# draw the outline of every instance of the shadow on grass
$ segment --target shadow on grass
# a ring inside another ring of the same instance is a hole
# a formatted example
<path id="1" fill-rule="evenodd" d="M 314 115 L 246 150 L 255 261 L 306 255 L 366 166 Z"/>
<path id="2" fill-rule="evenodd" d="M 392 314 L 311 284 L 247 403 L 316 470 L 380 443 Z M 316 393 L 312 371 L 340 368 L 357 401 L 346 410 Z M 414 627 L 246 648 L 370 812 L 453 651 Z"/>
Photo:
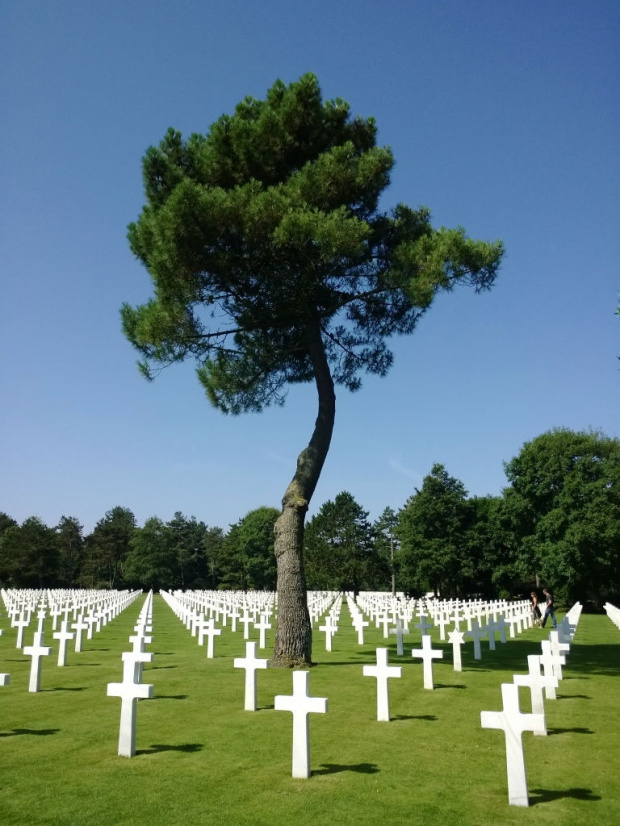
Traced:
<path id="1" fill-rule="evenodd" d="M 462 684 L 446 684 L 434 683 L 434 689 L 466 689 L 467 687 Z"/>
<path id="2" fill-rule="evenodd" d="M 0 732 L 0 737 L 7 737 L 19 735 L 30 735 L 43 736 L 52 735 L 58 733 L 61 729 L 26 729 L 20 728 L 18 729 L 14 729 L 9 732 Z"/>
<path id="3" fill-rule="evenodd" d="M 71 667 L 86 667 L 101 666 L 101 663 L 74 663 Z"/>
<path id="4" fill-rule="evenodd" d="M 590 789 L 578 788 L 570 788 L 572 789 L 552 791 L 553 790 L 536 789 L 530 790 L 529 795 L 530 804 L 533 805 L 550 802 L 564 798 L 573 798 L 578 800 L 595 802 L 602 799 L 599 795 L 594 795 Z"/>
<path id="5" fill-rule="evenodd" d="M 163 744 L 153 744 L 147 749 L 142 749 L 136 750 L 136 755 L 152 754 L 166 752 L 174 751 L 188 753 L 195 753 L 200 751 L 203 749 L 203 745 L 198 743 L 189 743 L 176 746 Z"/>
<path id="6" fill-rule="evenodd" d="M 153 699 L 158 700 L 169 699 L 178 700 L 182 700 L 187 699 L 189 695 L 184 694 L 180 695 L 162 695 L 154 696 Z"/>
<path id="7" fill-rule="evenodd" d="M 436 715 L 394 715 L 391 719 L 392 721 L 409 720 L 418 720 L 435 721 L 438 719 Z"/>
<path id="8" fill-rule="evenodd" d="M 266 704 L 268 705 L 257 706 L 257 710 L 271 710 L 275 709 L 275 705 L 273 704 Z"/>
<path id="9" fill-rule="evenodd" d="M 178 668 L 178 666 L 172 665 L 170 666 L 152 666 L 147 670 L 159 670 L 174 669 Z"/>
<path id="10" fill-rule="evenodd" d="M 85 653 L 96 652 L 107 652 L 111 650 L 108 648 L 92 648 L 88 647 L 84 649 Z"/>
<path id="11" fill-rule="evenodd" d="M 620 676 L 620 646 L 608 644 L 574 644 L 567 658 L 566 668 L 573 672 L 585 672 L 589 675 L 594 674 L 606 676 Z M 570 676 L 575 679 L 572 674 Z"/>
<path id="12" fill-rule="evenodd" d="M 555 735 L 568 733 L 591 734 L 595 734 L 592 730 L 582 727 L 577 727 L 573 728 L 558 728 L 548 729 L 548 735 Z"/>
<path id="13" fill-rule="evenodd" d="M 66 691 L 73 692 L 84 691 L 86 687 L 54 687 L 56 688 L 43 689 L 40 691 L 45 692 L 53 692 Z"/>
<path id="14" fill-rule="evenodd" d="M 581 694 L 574 694 L 572 695 L 560 695 L 556 697 L 557 700 L 578 699 L 589 700 L 593 699 L 590 696 Z"/>
<path id="15" fill-rule="evenodd" d="M 373 774 L 379 772 L 379 770 L 376 764 L 368 763 L 363 763 L 347 765 L 323 763 L 321 769 L 312 771 L 312 776 L 327 775 L 348 771 L 367 774 Z"/>

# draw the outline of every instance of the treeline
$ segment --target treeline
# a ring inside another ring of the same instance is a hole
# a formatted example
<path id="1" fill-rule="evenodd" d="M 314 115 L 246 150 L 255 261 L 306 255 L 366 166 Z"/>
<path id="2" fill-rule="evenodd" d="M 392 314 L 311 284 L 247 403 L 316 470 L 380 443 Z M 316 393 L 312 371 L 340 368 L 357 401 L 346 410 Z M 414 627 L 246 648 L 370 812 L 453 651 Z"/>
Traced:
<path id="1" fill-rule="evenodd" d="M 307 586 L 312 589 L 404 591 L 415 595 L 431 591 L 444 596 L 515 597 L 547 584 L 559 600 L 600 606 L 607 600 L 618 603 L 620 592 L 620 441 L 599 433 L 553 430 L 524 445 L 519 455 L 504 465 L 508 483 L 501 496 L 469 497 L 465 485 L 437 463 L 398 512 L 388 506 L 374 523 L 350 493 L 343 492 L 327 503 L 307 522 L 305 534 L 305 566 Z M 276 566 L 273 551 L 273 527 L 279 511 L 269 506 L 253 510 L 225 531 L 177 512 L 169 523 L 153 516 L 140 528 L 130 509 L 117 507 L 107 512 L 87 537 L 77 519 L 63 516 L 58 525 L 50 528 L 34 516 L 19 524 L 6 514 L 0 514 L 0 584 L 10 587 L 240 589 L 276 589 Z"/>

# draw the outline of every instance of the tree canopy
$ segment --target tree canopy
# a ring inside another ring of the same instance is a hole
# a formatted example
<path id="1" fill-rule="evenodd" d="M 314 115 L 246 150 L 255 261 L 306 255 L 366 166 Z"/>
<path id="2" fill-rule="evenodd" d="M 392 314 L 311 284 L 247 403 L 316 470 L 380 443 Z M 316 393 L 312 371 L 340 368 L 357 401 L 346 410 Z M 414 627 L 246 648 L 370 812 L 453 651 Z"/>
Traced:
<path id="1" fill-rule="evenodd" d="M 511 520 L 512 529 L 519 542 L 519 565 L 521 576 L 537 577 L 560 597 L 570 602 L 587 600 L 599 606 L 620 592 L 620 440 L 595 432 L 577 432 L 566 429 L 556 429 L 543 434 L 524 444 L 519 454 L 504 465 L 509 484 L 504 494 L 506 514 Z"/>
<path id="2" fill-rule="evenodd" d="M 302 552 L 305 516 L 328 452 L 335 416 L 335 383 L 356 391 L 365 372 L 384 376 L 393 361 L 386 339 L 395 334 L 410 334 L 437 294 L 463 282 L 483 291 L 493 284 L 502 255 L 502 244 L 470 240 L 463 229 L 433 229 L 428 208 L 413 209 L 400 203 L 391 212 L 378 209 L 379 198 L 387 185 L 394 160 L 389 148 L 376 146 L 377 129 L 373 118 L 353 117 L 344 100 L 323 101 L 317 78 L 309 73 L 293 84 L 274 83 L 264 101 L 246 97 L 231 116 L 222 115 L 205 135 L 193 134 L 186 140 L 173 128 L 144 156 L 143 171 L 146 203 L 138 220 L 129 226 L 129 246 L 153 278 L 154 296 L 140 307 L 122 307 L 123 331 L 142 356 L 141 369 L 149 379 L 162 367 L 192 357 L 210 402 L 224 412 L 236 414 L 283 402 L 288 384 L 314 381 L 319 402 L 315 430 L 298 460 L 297 469 L 283 497 L 283 508 L 275 527 L 279 616 L 273 665 L 311 663 L 311 628 L 307 608 Z"/>

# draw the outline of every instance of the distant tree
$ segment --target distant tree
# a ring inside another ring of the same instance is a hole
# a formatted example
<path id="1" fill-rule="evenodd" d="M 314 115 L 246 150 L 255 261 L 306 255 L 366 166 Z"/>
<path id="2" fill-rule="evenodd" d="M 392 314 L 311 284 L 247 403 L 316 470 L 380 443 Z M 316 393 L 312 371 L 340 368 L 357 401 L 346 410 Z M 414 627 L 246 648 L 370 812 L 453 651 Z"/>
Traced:
<path id="1" fill-rule="evenodd" d="M 466 567 L 469 576 L 463 578 L 462 589 L 472 595 L 480 595 L 486 598 L 513 597 L 521 592 L 515 570 L 515 542 L 503 518 L 503 501 L 501 497 L 486 496 L 469 498 L 466 503 L 466 512 L 465 527 L 461 542 L 464 558 L 468 560 Z"/>
<path id="2" fill-rule="evenodd" d="M 72 588 L 77 587 L 84 554 L 83 527 L 76 518 L 62 516 L 60 521 L 56 527 L 57 540 L 59 556 L 59 584 L 65 588 Z"/>
<path id="3" fill-rule="evenodd" d="M 102 587 L 117 588 L 121 586 L 123 581 L 123 569 L 125 558 L 129 552 L 131 539 L 136 528 L 136 519 L 131 510 L 118 506 L 106 512 L 105 516 L 98 521 L 92 533 L 86 539 L 86 556 L 82 574 L 82 583 L 84 587 Z"/>
<path id="4" fill-rule="evenodd" d="M 7 514 L 3 512 L 0 512 L 0 537 L 4 532 L 7 528 L 12 527 L 18 526 L 18 522 Z"/>
<path id="5" fill-rule="evenodd" d="M 219 527 L 207 527 L 204 536 L 203 542 L 207 567 L 207 577 L 206 582 L 199 581 L 194 587 L 215 589 L 219 586 L 221 578 L 221 571 L 220 564 L 224 554 L 224 545 L 225 535 L 223 529 Z"/>
<path id="6" fill-rule="evenodd" d="M 208 575 L 206 550 L 205 543 L 206 525 L 193 517 L 187 518 L 178 510 L 171 521 L 167 523 L 167 527 L 173 547 L 176 560 L 177 574 L 176 579 L 180 588 L 205 588 Z"/>
<path id="7" fill-rule="evenodd" d="M 133 586 L 147 590 L 174 589 L 178 584 L 178 563 L 173 532 L 162 520 L 156 517 L 148 518 L 142 528 L 135 528 L 129 541 L 130 549 L 124 563 L 124 580 Z"/>
<path id="8" fill-rule="evenodd" d="M 473 577 L 473 564 L 464 547 L 464 539 L 467 523 L 466 490 L 462 482 L 449 475 L 443 465 L 435 463 L 430 474 L 424 478 L 422 486 L 408 501 L 400 512 L 397 532 L 401 542 L 401 555 L 403 570 L 411 589 L 419 591 L 430 589 L 443 596 L 457 596 L 462 594 Z"/>
<path id="9" fill-rule="evenodd" d="M 274 525 L 280 513 L 277 509 L 264 506 L 251 511 L 231 527 L 223 542 L 222 553 L 219 561 L 220 575 L 220 584 L 232 589 L 274 590 L 276 583 L 276 567 L 273 549 L 274 541 Z"/>
<path id="10" fill-rule="evenodd" d="M 504 491 L 505 507 L 519 542 L 518 566 L 522 577 L 533 583 L 538 576 L 540 582 L 554 590 L 557 597 L 571 603 L 578 600 L 591 602 L 599 606 L 612 596 L 620 593 L 620 440 L 595 432 L 576 432 L 566 429 L 556 429 L 545 433 L 524 444 L 519 454 L 504 466 L 510 486 Z"/>
<path id="11" fill-rule="evenodd" d="M 389 570 L 390 582 L 392 594 L 396 594 L 397 586 L 397 575 L 399 560 L 400 541 L 397 535 L 398 515 L 391 507 L 386 507 L 374 524 L 375 544 L 379 558 L 385 567 Z"/>
<path id="12" fill-rule="evenodd" d="M 55 531 L 47 526 L 37 517 L 30 517 L 21 524 L 7 527 L 3 532 L 0 547 L 0 578 L 10 586 L 24 588 L 50 588 L 58 586 L 58 545 Z"/>
<path id="13" fill-rule="evenodd" d="M 309 520 L 305 537 L 305 553 L 308 581 L 310 588 L 358 592 L 369 588 L 375 584 L 378 564 L 372 527 L 367 514 L 348 491 L 338 493 L 334 500 L 324 503 L 317 514 Z"/>
<path id="14" fill-rule="evenodd" d="M 385 341 L 394 334 L 410 334 L 437 294 L 464 283 L 483 291 L 493 284 L 502 254 L 501 242 L 489 244 L 468 239 L 463 230 L 433 229 L 428 210 L 398 205 L 391 213 L 378 211 L 379 197 L 388 183 L 393 161 L 391 150 L 377 146 L 374 119 L 351 118 L 348 105 L 340 99 L 323 103 L 317 78 L 309 73 L 288 87 L 278 80 L 263 101 L 245 97 L 232 116 L 222 115 L 205 136 L 194 134 L 186 141 L 171 128 L 159 146 L 148 149 L 143 162 L 146 204 L 137 222 L 129 226 L 129 245 L 153 278 L 155 294 L 144 306 L 122 308 L 123 332 L 144 358 L 140 369 L 151 378 L 160 367 L 192 357 L 198 362 L 198 375 L 212 404 L 227 414 L 260 410 L 272 403 L 283 404 L 288 384 L 314 382 L 318 394 L 318 415 L 310 442 L 300 455 L 275 529 L 275 552 L 278 568 L 278 625 L 272 664 L 286 667 L 311 663 L 312 630 L 308 613 L 302 553 L 305 517 L 330 446 L 335 414 L 335 383 L 356 391 L 363 372 L 385 376 L 393 360 Z"/>

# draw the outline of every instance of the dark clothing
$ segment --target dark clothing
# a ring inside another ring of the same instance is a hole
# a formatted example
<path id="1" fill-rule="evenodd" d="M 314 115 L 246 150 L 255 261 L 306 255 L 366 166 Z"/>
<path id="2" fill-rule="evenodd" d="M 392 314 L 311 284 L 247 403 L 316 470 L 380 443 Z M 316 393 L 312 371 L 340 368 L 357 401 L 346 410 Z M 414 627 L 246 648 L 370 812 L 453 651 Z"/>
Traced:
<path id="1" fill-rule="evenodd" d="M 545 594 L 546 598 L 546 604 L 545 613 L 542 622 L 542 627 L 544 628 L 548 617 L 551 616 L 554 628 L 557 628 L 557 622 L 555 617 L 554 608 L 554 602 L 552 594 L 548 592 Z"/>

